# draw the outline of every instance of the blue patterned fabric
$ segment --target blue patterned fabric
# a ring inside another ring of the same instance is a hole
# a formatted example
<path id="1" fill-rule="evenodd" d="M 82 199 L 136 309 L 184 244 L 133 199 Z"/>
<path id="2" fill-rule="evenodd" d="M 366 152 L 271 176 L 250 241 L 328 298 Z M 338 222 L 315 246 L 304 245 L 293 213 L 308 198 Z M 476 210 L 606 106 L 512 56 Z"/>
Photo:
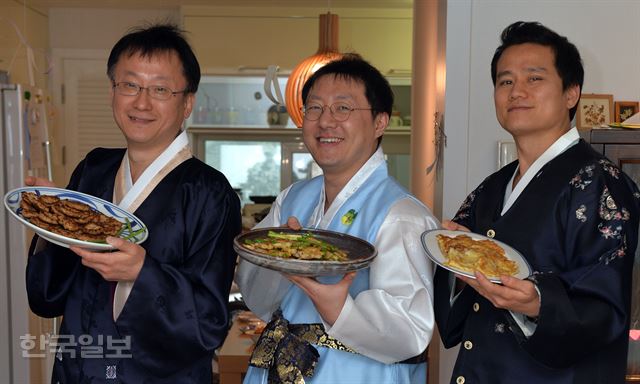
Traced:
<path id="1" fill-rule="evenodd" d="M 392 205 L 400 199 L 413 197 L 393 179 L 388 176 L 386 163 L 382 163 L 348 200 L 342 205 L 326 229 L 349 234 L 375 243 L 378 231 Z M 361 355 L 330 348 L 316 346 L 319 353 L 319 360 L 312 378 L 304 378 L 307 384 L 374 383 L 426 383 L 426 363 L 418 364 L 385 364 Z M 311 180 L 297 183 L 293 185 L 283 201 L 281 209 L 280 222 L 285 225 L 289 216 L 295 216 L 304 227 L 309 227 L 309 222 L 320 196 L 324 180 L 321 175 Z M 292 324 L 322 323 L 321 318 L 307 295 L 294 285 L 290 288 L 280 306 L 285 318 Z M 355 297 L 360 292 L 369 288 L 369 269 L 359 270 L 350 288 L 350 296 Z M 244 383 L 267 383 L 267 370 L 250 366 L 245 378 Z M 341 276 L 318 277 L 319 282 L 334 283 L 341 280 Z"/>

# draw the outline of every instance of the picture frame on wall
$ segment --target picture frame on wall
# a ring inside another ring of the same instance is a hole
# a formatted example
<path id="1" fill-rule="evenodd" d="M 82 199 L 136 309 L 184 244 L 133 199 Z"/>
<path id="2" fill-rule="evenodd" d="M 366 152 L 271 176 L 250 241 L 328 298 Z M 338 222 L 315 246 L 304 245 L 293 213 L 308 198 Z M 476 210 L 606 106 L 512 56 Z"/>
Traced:
<path id="1" fill-rule="evenodd" d="M 586 129 L 594 127 L 605 126 L 613 122 L 614 121 L 613 94 L 582 94 L 581 98 L 578 105 L 576 116 L 576 127 L 580 129 Z"/>
<path id="2" fill-rule="evenodd" d="M 614 117 L 616 123 L 621 123 L 630 117 L 636 114 L 640 109 L 640 102 L 636 101 L 615 101 L 615 110 Z"/>

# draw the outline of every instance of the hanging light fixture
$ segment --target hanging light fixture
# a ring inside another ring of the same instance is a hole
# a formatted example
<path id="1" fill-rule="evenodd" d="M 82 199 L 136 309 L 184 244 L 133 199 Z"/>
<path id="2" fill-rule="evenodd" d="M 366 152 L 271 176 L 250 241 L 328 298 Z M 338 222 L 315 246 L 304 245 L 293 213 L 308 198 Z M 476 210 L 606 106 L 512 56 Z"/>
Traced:
<path id="1" fill-rule="evenodd" d="M 303 105 L 302 95 L 302 91 L 305 81 L 316 71 L 329 62 L 338 59 L 342 57 L 338 49 L 338 15 L 329 13 L 319 15 L 319 48 L 315 54 L 305 59 L 295 67 L 288 79 L 285 94 L 285 102 L 288 113 L 297 127 L 301 128 L 303 117 L 301 109 Z"/>

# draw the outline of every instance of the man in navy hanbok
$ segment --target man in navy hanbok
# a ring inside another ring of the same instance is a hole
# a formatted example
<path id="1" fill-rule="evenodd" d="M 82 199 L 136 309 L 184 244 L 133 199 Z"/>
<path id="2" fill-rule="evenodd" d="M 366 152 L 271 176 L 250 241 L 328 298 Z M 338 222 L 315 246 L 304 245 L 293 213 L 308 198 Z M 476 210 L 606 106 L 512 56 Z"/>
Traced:
<path id="1" fill-rule="evenodd" d="M 452 221 L 443 223 L 446 228 L 468 230 L 502 241 L 519 251 L 534 271 L 526 280 L 502 275 L 500 284 L 494 284 L 477 271 L 474 278 L 459 276 L 459 282 L 446 270 L 438 268 L 435 276 L 436 296 L 435 305 L 436 319 L 445 347 L 461 344 L 450 383 L 567 383 L 624 383 L 629 332 L 632 265 L 638 241 L 640 194 L 634 183 L 620 169 L 582 140 L 571 125 L 580 97 L 584 74 L 579 51 L 568 40 L 538 23 L 517 22 L 504 29 L 501 46 L 496 50 L 491 66 L 496 114 L 501 126 L 512 135 L 516 144 L 518 159 L 488 177 L 469 195 Z"/>
<path id="2" fill-rule="evenodd" d="M 239 200 L 224 175 L 191 156 L 186 133 L 180 128 L 191 112 L 200 77 L 199 63 L 179 29 L 169 25 L 155 25 L 126 34 L 114 47 L 109 57 L 107 73 L 112 83 L 111 95 L 114 118 L 126 139 L 127 148 L 119 149 L 98 148 L 91 151 L 73 172 L 68 188 L 108 200 L 133 213 L 148 226 L 149 238 L 139 245 L 120 238 L 108 237 L 107 242 L 115 249 L 111 252 L 95 252 L 76 247 L 69 249 L 52 244 L 36 236 L 32 242 L 27 269 L 27 289 L 30 306 L 34 313 L 44 317 L 64 316 L 59 332 L 52 383 L 189 383 L 210 384 L 212 379 L 212 357 L 226 336 L 228 327 L 227 302 L 236 259 L 232 246 L 233 237 L 240 231 Z"/>

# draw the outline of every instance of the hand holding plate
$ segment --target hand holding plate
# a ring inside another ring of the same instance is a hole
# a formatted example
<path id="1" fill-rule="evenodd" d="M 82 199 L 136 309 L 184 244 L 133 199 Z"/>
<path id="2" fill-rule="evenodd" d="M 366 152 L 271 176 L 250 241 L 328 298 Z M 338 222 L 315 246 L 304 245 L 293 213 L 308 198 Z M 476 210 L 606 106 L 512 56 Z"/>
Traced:
<path id="1" fill-rule="evenodd" d="M 300 230 L 303 228 L 302 227 L 297 218 L 293 216 L 292 216 L 288 218 L 287 222 L 286 227 L 296 230 Z"/>
<path id="2" fill-rule="evenodd" d="M 459 224 L 453 221 L 449 220 L 443 220 L 441 225 L 444 229 L 454 231 L 459 231 L 470 232 L 470 230 L 466 227 Z"/>
<path id="3" fill-rule="evenodd" d="M 322 284 L 313 278 L 286 274 L 284 274 L 290 281 L 304 291 L 314 304 L 318 312 L 326 323 L 333 325 L 337 319 L 341 312 L 347 297 L 349 288 L 357 272 L 351 272 L 344 275 L 342 279 L 337 284 Z"/>
<path id="4" fill-rule="evenodd" d="M 495 307 L 508 310 L 514 312 L 521 313 L 530 317 L 538 317 L 540 308 L 540 299 L 533 283 L 528 280 L 524 280 L 508 276 L 500 276 L 501 284 L 496 284 L 490 281 L 485 275 L 477 271 L 474 274 L 476 279 L 461 275 L 456 275 L 463 281 L 492 303 Z"/>
<path id="5" fill-rule="evenodd" d="M 107 242 L 117 250 L 110 252 L 97 252 L 73 246 L 69 248 L 75 253 L 82 258 L 82 264 L 97 271 L 106 281 L 133 281 L 137 278 L 144 263 L 146 252 L 141 246 L 118 237 L 107 237 Z"/>
<path id="6" fill-rule="evenodd" d="M 55 184 L 51 181 L 45 178 L 38 177 L 32 176 L 27 176 L 24 181 L 26 186 L 32 186 L 51 187 L 55 187 Z"/>

